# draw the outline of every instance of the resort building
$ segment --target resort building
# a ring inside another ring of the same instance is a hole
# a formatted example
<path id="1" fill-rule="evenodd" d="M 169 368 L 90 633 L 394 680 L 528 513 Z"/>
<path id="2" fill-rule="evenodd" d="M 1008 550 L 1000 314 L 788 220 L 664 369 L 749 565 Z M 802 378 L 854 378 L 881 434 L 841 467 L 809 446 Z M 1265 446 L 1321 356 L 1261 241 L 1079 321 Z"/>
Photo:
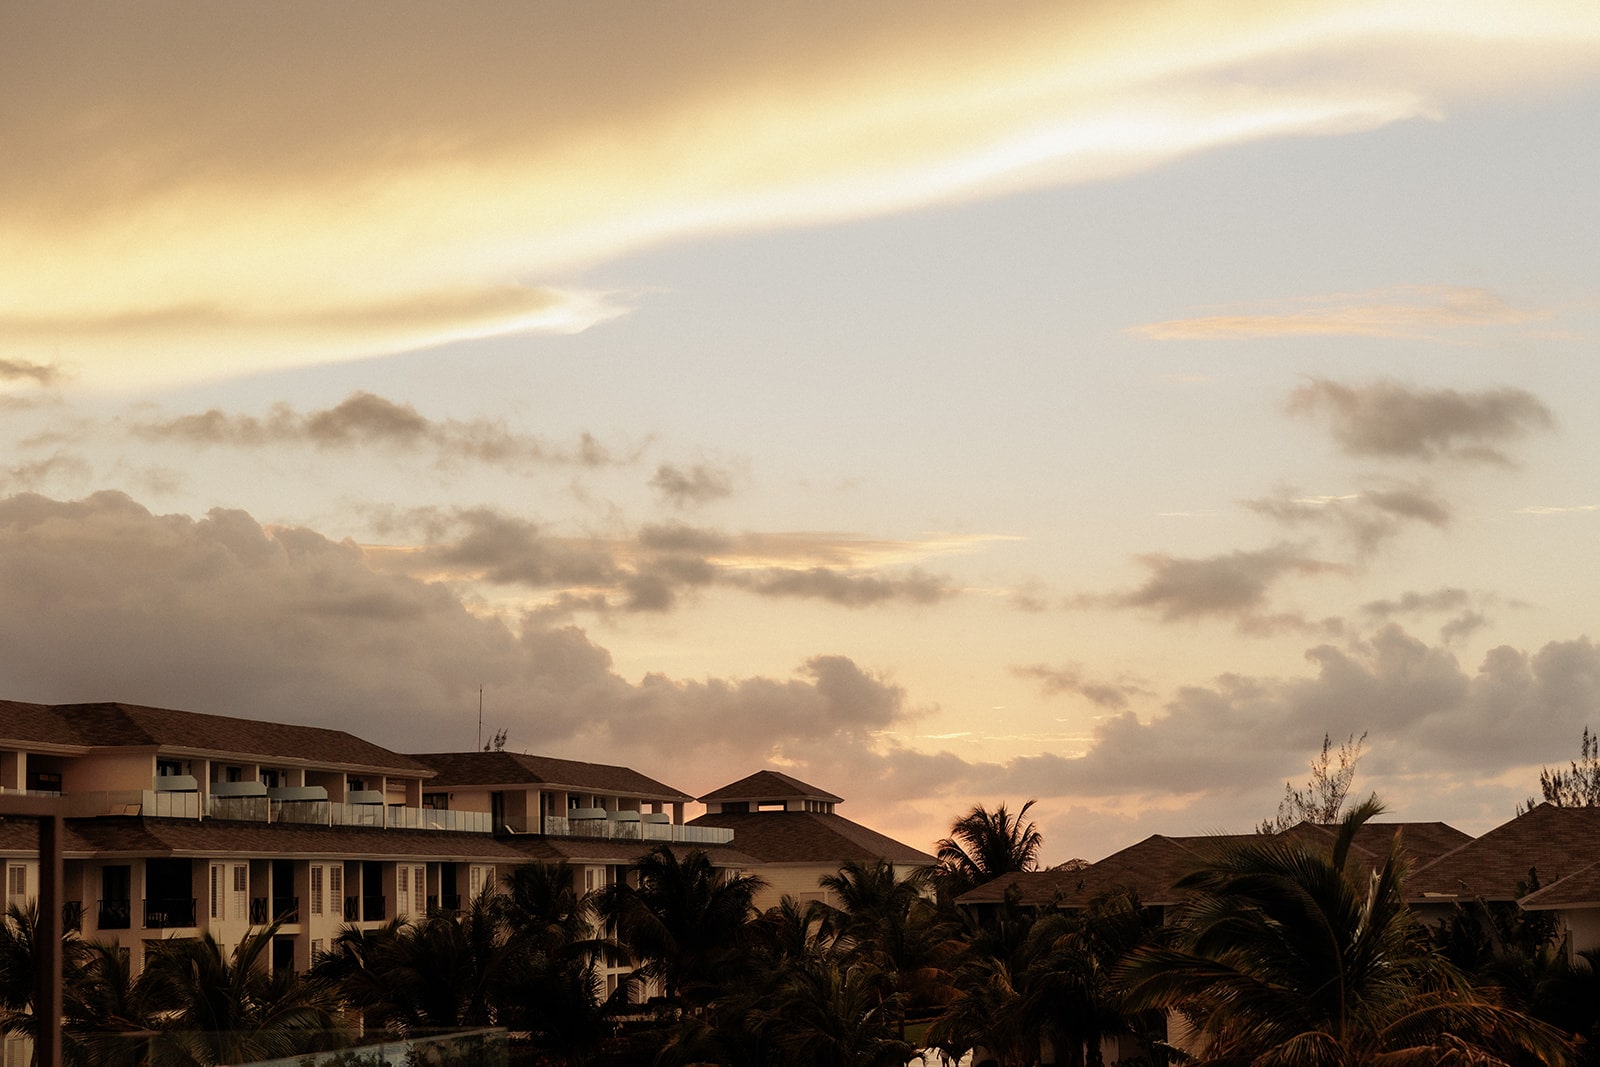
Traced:
<path id="1" fill-rule="evenodd" d="M 761 910 L 778 903 L 785 894 L 802 901 L 828 899 L 818 882 L 821 877 L 834 874 L 849 861 L 870 864 L 881 859 L 894 864 L 901 878 L 936 861 L 934 857 L 838 815 L 834 810 L 843 798 L 777 771 L 763 770 L 698 798 L 707 812 L 691 821 L 688 828 L 730 834 L 738 850 L 756 858 L 749 871 L 761 875 L 768 884 L 755 900 Z"/>
<path id="2" fill-rule="evenodd" d="M 227 950 L 253 928 L 281 919 L 270 960 L 274 969 L 304 970 L 347 923 L 373 929 L 392 919 L 456 911 L 519 864 L 567 862 L 580 892 L 614 884 L 640 855 L 657 844 L 700 849 L 722 870 L 762 875 L 779 892 L 817 897 L 817 879 L 853 858 L 922 864 L 932 858 L 832 813 L 840 798 L 768 771 L 713 794 L 713 814 L 686 822 L 690 795 L 625 767 L 506 752 L 400 754 L 342 731 L 114 703 L 43 705 L 0 700 L 0 793 L 58 796 L 64 808 L 63 921 L 86 937 L 125 947 L 137 970 L 150 940 L 208 932 Z M 0 818 L 0 905 L 24 905 L 39 895 L 39 826 L 31 818 Z M 613 966 L 606 976 L 613 985 L 627 969 Z"/>

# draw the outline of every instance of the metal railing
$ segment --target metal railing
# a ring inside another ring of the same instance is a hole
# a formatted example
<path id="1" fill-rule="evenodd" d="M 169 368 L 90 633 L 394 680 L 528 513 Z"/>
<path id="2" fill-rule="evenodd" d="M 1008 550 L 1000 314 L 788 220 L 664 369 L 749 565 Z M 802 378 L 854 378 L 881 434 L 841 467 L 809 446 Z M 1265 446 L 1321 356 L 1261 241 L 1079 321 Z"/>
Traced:
<path id="1" fill-rule="evenodd" d="M 196 898 L 147 898 L 144 902 L 144 928 L 152 929 L 182 928 L 195 926 L 196 909 Z"/>
<path id="2" fill-rule="evenodd" d="M 323 800 L 279 800 L 267 797 L 212 796 L 194 792 L 143 790 L 77 792 L 66 795 L 69 817 L 76 818 L 117 815 L 191 819 L 210 818 L 233 821 L 331 826 L 350 826 L 490 833 L 495 829 L 489 812 L 412 808 L 401 805 L 349 804 Z"/>
<path id="3" fill-rule="evenodd" d="M 124 899 L 120 900 L 100 900 L 98 904 L 97 927 L 102 930 L 131 929 L 131 901 Z"/>
<path id="4" fill-rule="evenodd" d="M 606 819 L 571 819 L 563 817 L 547 816 L 543 820 L 543 833 L 552 836 L 561 836 L 703 844 L 726 844 L 733 840 L 734 832 L 728 828 L 695 826 L 682 824 L 629 821 Z M 506 819 L 507 828 L 514 832 L 530 832 L 519 827 L 518 823 L 526 824 L 526 820 Z"/>

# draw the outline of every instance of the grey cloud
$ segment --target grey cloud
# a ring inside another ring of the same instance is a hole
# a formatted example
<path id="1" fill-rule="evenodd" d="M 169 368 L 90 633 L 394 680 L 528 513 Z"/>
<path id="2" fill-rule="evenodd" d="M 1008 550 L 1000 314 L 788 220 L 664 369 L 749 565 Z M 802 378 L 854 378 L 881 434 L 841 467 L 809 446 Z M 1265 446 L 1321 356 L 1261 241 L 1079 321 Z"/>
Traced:
<path id="1" fill-rule="evenodd" d="M 1488 625 L 1490 620 L 1482 613 L 1475 611 L 1464 611 L 1447 621 L 1440 629 L 1440 639 L 1446 644 L 1453 644 L 1470 636 Z"/>
<path id="2" fill-rule="evenodd" d="M 667 525 L 647 525 L 641 528 L 637 538 L 641 547 L 651 550 L 694 553 L 705 555 L 729 551 L 733 546 L 732 539 L 717 531 L 675 524 Z"/>
<path id="3" fill-rule="evenodd" d="M 1260 550 L 1241 550 L 1204 558 L 1187 558 L 1153 553 L 1136 558 L 1151 572 L 1147 580 L 1137 590 L 1112 598 L 1112 602 L 1120 606 L 1152 609 L 1168 622 L 1220 617 L 1244 621 L 1260 614 L 1272 586 L 1283 577 L 1294 574 L 1313 574 L 1341 570 L 1336 565 L 1312 559 L 1293 548 L 1282 545 Z"/>
<path id="4" fill-rule="evenodd" d="M 713 558 L 724 551 L 753 551 L 750 544 L 764 539 L 747 536 L 736 540 L 711 531 L 682 526 L 647 526 L 633 542 L 551 536 L 537 523 L 488 508 L 423 509 L 397 514 L 374 513 L 374 520 L 387 535 L 421 537 L 424 546 L 386 559 L 383 566 L 422 576 L 442 569 L 493 582 L 562 591 L 562 596 L 545 610 L 554 614 L 579 611 L 670 611 L 682 593 L 715 585 L 741 589 L 758 596 L 813 598 L 852 608 L 891 602 L 934 603 L 955 594 L 941 579 L 915 569 L 893 576 L 816 567 L 807 569 L 773 567 L 752 571 L 738 569 Z M 791 547 L 797 541 L 779 536 L 777 540 Z M 590 586 L 586 592 L 561 587 Z"/>
<path id="5" fill-rule="evenodd" d="M 56 452 L 50 456 L 36 460 L 20 463 L 7 468 L 5 481 L 12 487 L 22 489 L 34 489 L 58 477 L 85 479 L 93 472 L 89 463 L 79 456 L 63 452 Z"/>
<path id="6" fill-rule="evenodd" d="M 1308 497 L 1292 487 L 1281 487 L 1269 496 L 1243 502 L 1247 508 L 1284 525 L 1326 527 L 1339 534 L 1363 554 L 1369 553 L 1399 534 L 1406 523 L 1419 522 L 1439 528 L 1447 526 L 1453 517 L 1449 505 L 1428 486 L 1420 484 L 1400 484 L 1384 488 L 1368 489 L 1342 496 Z"/>
<path id="7" fill-rule="evenodd" d="M 728 573 L 724 581 L 762 596 L 817 598 L 848 607 L 862 607 L 896 600 L 917 603 L 934 603 L 954 595 L 954 591 L 941 579 L 915 569 L 900 577 L 884 577 L 868 574 L 848 574 L 825 566 L 806 569 L 772 568 L 751 574 Z"/>
<path id="8" fill-rule="evenodd" d="M 59 383 L 64 379 L 60 368 L 54 364 L 42 364 L 19 360 L 0 359 L 0 382 L 24 382 L 42 386 L 51 386 Z"/>
<path id="9" fill-rule="evenodd" d="M 1142 687 L 1124 682 L 1111 682 L 1089 678 L 1080 667 L 1051 667 L 1041 664 L 1012 667 L 1013 673 L 1020 677 L 1036 679 L 1041 682 L 1043 691 L 1048 695 L 1071 693 L 1081 696 L 1097 706 L 1113 710 L 1125 710 L 1131 697 L 1148 693 Z"/>
<path id="10" fill-rule="evenodd" d="M 573 447 L 557 448 L 534 436 L 513 432 L 494 420 L 431 420 L 411 406 L 360 390 L 333 407 L 302 414 L 285 404 L 276 404 L 265 418 L 216 410 L 169 418 L 129 422 L 130 432 L 146 440 L 245 448 L 306 444 L 329 450 L 382 447 L 405 451 L 432 450 L 440 463 L 476 462 L 512 468 L 546 464 L 563 464 L 593 467 L 633 462 L 637 455 L 616 456 L 586 433 Z"/>
<path id="11" fill-rule="evenodd" d="M 728 473 L 703 464 L 695 464 L 686 468 L 671 464 L 661 464 L 649 483 L 665 500 L 678 507 L 704 504 L 714 500 L 731 496 L 733 491 L 732 479 Z"/>
<path id="12" fill-rule="evenodd" d="M 266 530 L 244 512 L 217 510 L 200 519 L 155 515 L 123 494 L 107 492 L 69 503 L 29 494 L 0 499 L 0 597 L 14 609 L 0 617 L 0 667 L 13 697 L 54 702 L 109 699 L 338 726 L 399 749 L 462 748 L 473 738 L 477 686 L 486 688 L 486 720 L 506 725 L 516 746 L 629 760 L 671 782 L 694 774 L 748 773 L 786 751 L 810 754 L 819 769 L 826 754 L 874 744 L 877 735 L 911 717 L 903 690 L 841 655 L 807 658 L 792 677 L 676 679 L 655 673 L 632 683 L 615 672 L 610 656 L 581 630 L 529 615 L 517 626 L 473 616 L 455 594 L 439 583 L 375 571 L 362 549 L 302 528 Z M 665 751 L 673 752 L 673 767 L 660 766 Z"/>
<path id="13" fill-rule="evenodd" d="M 440 566 L 471 571 L 492 582 L 547 588 L 568 585 L 609 584 L 622 576 L 614 555 L 598 542 L 558 538 L 547 535 L 539 524 L 487 508 L 470 508 L 447 511 L 417 511 L 390 521 L 398 529 L 419 528 L 429 543 L 406 563 L 426 569 Z"/>
<path id="14" fill-rule="evenodd" d="M 1315 379 L 1291 392 L 1285 406 L 1292 415 L 1327 416 L 1333 437 L 1345 452 L 1356 455 L 1429 460 L 1447 458 L 1507 464 L 1511 462 L 1500 446 L 1553 425 L 1551 411 L 1531 393 L 1510 386 L 1467 393 L 1449 389 L 1421 389 L 1386 380 L 1355 388 L 1325 379 Z"/>
<path id="15" fill-rule="evenodd" d="M 1470 595 L 1464 590 L 1453 588 L 1443 588 L 1427 592 L 1408 592 L 1397 598 L 1376 600 L 1363 605 L 1361 610 L 1371 616 L 1381 619 L 1387 619 L 1401 614 L 1409 615 L 1460 610 L 1470 603 Z"/>

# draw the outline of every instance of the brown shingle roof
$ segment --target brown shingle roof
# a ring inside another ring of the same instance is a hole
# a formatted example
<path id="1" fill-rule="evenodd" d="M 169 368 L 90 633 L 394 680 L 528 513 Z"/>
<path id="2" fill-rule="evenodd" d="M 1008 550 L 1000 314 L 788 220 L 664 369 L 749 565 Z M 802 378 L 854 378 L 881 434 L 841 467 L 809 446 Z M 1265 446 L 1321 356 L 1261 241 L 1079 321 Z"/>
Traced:
<path id="1" fill-rule="evenodd" d="M 841 798 L 783 773 L 771 770 L 762 770 L 698 798 L 701 803 L 710 802 L 809 799 L 838 803 L 843 802 Z"/>
<path id="2" fill-rule="evenodd" d="M 688 825 L 723 827 L 734 831 L 734 847 L 767 863 L 791 862 L 841 864 L 852 860 L 869 861 L 881 858 L 899 865 L 926 865 L 934 862 L 934 857 L 836 814 L 829 813 L 784 811 L 751 813 L 709 813 L 692 820 Z"/>
<path id="3" fill-rule="evenodd" d="M 1560 908 L 1581 907 L 1591 908 L 1600 907 L 1600 862 L 1596 862 L 1535 892 L 1521 898 L 1518 902 L 1521 907 L 1528 910 L 1544 910 Z"/>
<path id="4" fill-rule="evenodd" d="M 958 898 L 961 904 L 981 904 L 1000 903 L 1009 887 L 1016 885 L 1021 904 L 1034 907 L 1047 906 L 1055 902 L 1070 907 L 1083 905 L 1097 895 L 1116 888 L 1132 888 L 1146 905 L 1169 904 L 1179 899 L 1171 888 L 1174 881 L 1198 867 L 1212 850 L 1243 840 L 1253 840 L 1255 835 L 1180 837 L 1153 835 L 1078 871 L 1051 870 L 1008 874 L 976 888 Z"/>
<path id="5" fill-rule="evenodd" d="M 63 704 L 49 708 L 60 724 L 60 737 L 94 747 L 155 747 L 176 750 L 215 753 L 235 758 L 257 758 L 344 766 L 415 776 L 427 776 L 429 769 L 410 757 L 386 749 L 341 730 L 116 703 Z"/>
<path id="6" fill-rule="evenodd" d="M 1172 837 L 1156 834 L 1077 871 L 1043 871 L 1006 875 L 960 896 L 960 904 L 998 904 L 1012 885 L 1017 887 L 1020 903 L 1034 907 L 1050 906 L 1081 907 L 1098 895 L 1117 888 L 1132 888 L 1145 905 L 1170 905 L 1182 898 L 1171 886 L 1208 860 L 1220 848 L 1263 839 L 1256 834 Z M 1351 857 L 1375 866 L 1380 862 L 1397 836 L 1415 863 L 1436 857 L 1448 844 L 1470 841 L 1470 836 L 1443 823 L 1369 823 L 1358 831 Z M 1332 844 L 1335 831 L 1329 827 L 1304 822 L 1283 832 L 1283 836 Z"/>
<path id="7" fill-rule="evenodd" d="M 82 738 L 71 723 L 63 719 L 57 709 L 44 705 L 13 701 L 0 701 L 0 737 L 8 741 L 16 741 L 47 745 L 88 747 L 95 742 Z"/>
<path id="8" fill-rule="evenodd" d="M 414 758 L 437 771 L 437 776 L 429 785 L 436 787 L 453 787 L 530 784 L 579 789 L 661 801 L 684 802 L 693 799 L 690 795 L 646 776 L 627 767 L 500 751 L 496 752 L 419 753 Z"/>
<path id="9" fill-rule="evenodd" d="M 1477 896 L 1489 900 L 1513 900 L 1529 880 L 1530 869 L 1535 870 L 1540 884 L 1553 889 L 1561 879 L 1575 875 L 1600 859 L 1600 808 L 1564 808 L 1544 803 L 1415 871 L 1408 886 L 1413 900 L 1469 899 Z"/>
<path id="10" fill-rule="evenodd" d="M 655 847 L 654 843 L 625 840 L 550 836 L 518 835 L 504 840 L 506 844 L 527 860 L 544 863 L 567 862 L 575 864 L 589 863 L 630 864 Z M 714 866 L 726 868 L 746 868 L 756 866 L 760 861 L 747 853 L 723 845 L 677 843 L 671 846 L 680 857 L 695 849 L 705 853 Z"/>
<path id="11" fill-rule="evenodd" d="M 426 858 L 449 861 L 520 862 L 520 855 L 490 834 L 350 827 L 333 827 L 287 824 L 115 816 L 69 820 L 65 851 L 131 855 L 309 857 L 380 859 Z"/>

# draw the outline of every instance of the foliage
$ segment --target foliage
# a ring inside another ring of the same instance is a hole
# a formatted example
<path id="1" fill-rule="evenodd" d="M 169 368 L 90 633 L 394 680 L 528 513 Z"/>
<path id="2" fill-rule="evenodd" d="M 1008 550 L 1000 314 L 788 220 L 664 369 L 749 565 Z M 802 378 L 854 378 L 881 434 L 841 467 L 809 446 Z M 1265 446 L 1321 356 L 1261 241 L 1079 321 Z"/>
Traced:
<path id="1" fill-rule="evenodd" d="M 1132 891 L 1121 890 L 1101 895 L 1080 911 L 1034 914 L 1020 908 L 1012 895 L 971 935 L 953 979 L 955 997 L 930 1030 L 928 1039 L 949 1056 L 957 1057 L 981 1046 L 1002 1065 L 1035 1063 L 1044 1047 L 1054 1047 L 1060 1063 L 1102 1067 L 1102 1039 L 1122 1035 L 1137 1036 L 1149 1048 L 1162 1029 L 1159 1014 L 1129 1010 L 1115 981 L 1116 970 L 1132 950 L 1157 935 L 1160 918 L 1142 907 Z"/>
<path id="2" fill-rule="evenodd" d="M 639 964 L 639 977 L 659 982 L 666 997 L 692 1009 L 704 1004 L 716 987 L 724 966 L 738 955 L 743 946 L 754 895 L 765 883 L 757 876 L 722 877 L 702 850 L 690 850 L 681 860 L 670 846 L 662 843 L 638 859 L 629 867 L 637 884 L 621 881 L 602 890 L 598 905 L 604 918 L 615 926 L 618 939 Z"/>
<path id="3" fill-rule="evenodd" d="M 161 1019 L 163 1024 L 152 1042 L 152 1060 L 167 1064 L 191 1064 L 199 1067 L 283 1057 L 326 1047 L 340 1031 L 337 1016 L 338 1003 L 333 988 L 320 980 L 301 981 L 291 972 L 269 973 L 266 965 L 279 923 L 249 931 L 231 954 L 225 954 L 209 932 L 195 938 L 174 938 L 151 943 L 146 950 L 146 966 L 134 989 L 147 1017 Z"/>
<path id="4" fill-rule="evenodd" d="M 1340 1067 L 1353 1064 L 1566 1062 L 1567 1045 L 1553 1029 L 1501 1005 L 1493 995 L 1480 990 L 1429 945 L 1402 896 L 1405 868 L 1396 845 L 1372 872 L 1361 869 L 1350 854 L 1355 834 L 1383 807 L 1374 799 L 1356 806 L 1341 823 L 1331 849 L 1323 852 L 1307 841 L 1276 837 L 1221 849 L 1217 858 L 1177 883 L 1191 895 L 1174 920 L 1174 945 L 1137 949 L 1123 969 L 1133 1005 L 1180 1011 L 1194 1027 L 1201 1042 L 1200 1063 L 1251 1063 Z"/>
<path id="5" fill-rule="evenodd" d="M 1285 783 L 1285 794 L 1274 817 L 1263 821 L 1257 831 L 1263 834 L 1277 833 L 1307 821 L 1321 825 L 1330 825 L 1339 821 L 1342 816 L 1359 760 L 1364 753 L 1367 735 L 1364 731 L 1359 738 L 1352 734 L 1340 744 L 1336 754 L 1332 751 L 1331 736 L 1325 733 L 1319 754 L 1311 760 L 1310 777 L 1305 787 L 1296 789 L 1291 783 Z"/>
<path id="6" fill-rule="evenodd" d="M 1037 854 L 1043 843 L 1042 835 L 1033 822 L 1024 820 L 1035 801 L 1030 798 L 1013 817 L 1002 802 L 991 812 L 979 803 L 953 824 L 950 836 L 937 842 L 937 863 L 932 872 L 944 892 L 952 897 L 1007 873 L 1034 870 L 1037 865 Z"/>
<path id="7" fill-rule="evenodd" d="M 1570 762 L 1568 770 L 1542 768 L 1540 782 L 1543 801 L 1559 807 L 1600 807 L 1600 735 L 1592 734 L 1586 725 L 1582 735 L 1579 760 Z M 1531 810 L 1538 802 L 1532 797 L 1518 807 L 1518 815 Z"/>

